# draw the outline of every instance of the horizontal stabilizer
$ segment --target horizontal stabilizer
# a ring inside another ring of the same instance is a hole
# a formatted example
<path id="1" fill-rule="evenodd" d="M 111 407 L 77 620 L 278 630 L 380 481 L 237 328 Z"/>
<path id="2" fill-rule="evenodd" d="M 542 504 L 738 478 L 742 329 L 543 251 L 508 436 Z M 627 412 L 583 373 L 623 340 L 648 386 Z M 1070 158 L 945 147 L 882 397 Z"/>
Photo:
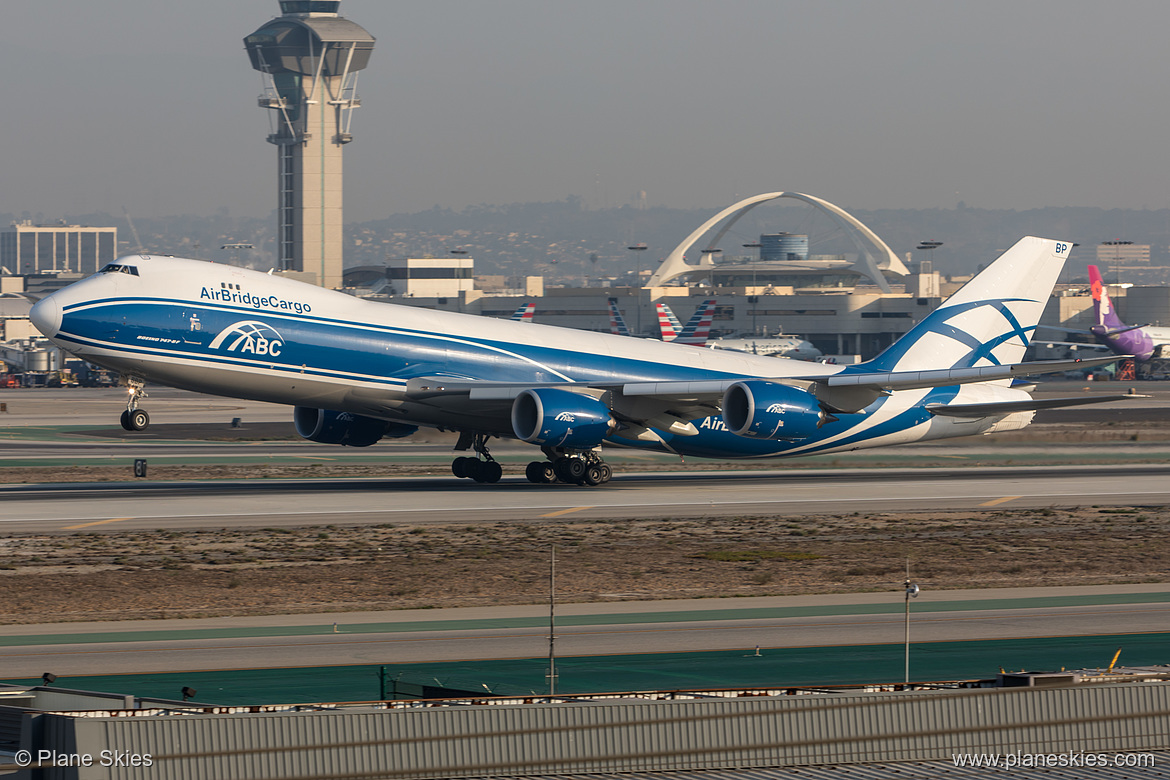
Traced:
<path id="1" fill-rule="evenodd" d="M 1003 414 L 1108 402 L 1145 396 L 1138 396 L 1126 394 L 1045 399 L 1034 399 L 1022 401 L 996 402 L 968 404 L 927 404 L 926 408 L 932 415 L 963 418 L 978 418 Z"/>
<path id="2" fill-rule="evenodd" d="M 1080 370 L 1108 364 L 1129 356 L 1112 355 L 1103 357 L 1069 360 L 1023 362 L 1014 364 L 917 371 L 880 373 L 872 372 L 849 373 L 844 372 L 826 377 L 807 377 L 829 387 L 874 387 L 886 390 L 898 390 L 936 387 L 1013 378 L 1027 375 Z"/>
<path id="3" fill-rule="evenodd" d="M 1042 324 L 1038 326 L 1038 330 L 1046 330 L 1057 331 L 1067 333 L 1087 335 L 1092 335 L 1092 331 L 1087 329 L 1076 329 L 1059 326 L 1047 325 Z M 1042 339 L 1034 339 L 1040 341 L 1045 341 Z"/>

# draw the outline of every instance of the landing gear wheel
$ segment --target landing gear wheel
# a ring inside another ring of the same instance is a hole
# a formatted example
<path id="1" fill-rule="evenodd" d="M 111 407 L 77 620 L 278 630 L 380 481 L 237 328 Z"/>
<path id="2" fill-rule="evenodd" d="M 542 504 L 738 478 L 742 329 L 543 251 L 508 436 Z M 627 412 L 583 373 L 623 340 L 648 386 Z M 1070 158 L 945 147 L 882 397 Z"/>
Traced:
<path id="1" fill-rule="evenodd" d="M 470 469 L 470 464 L 478 462 L 475 459 L 466 457 L 458 457 L 453 460 L 451 468 L 453 475 L 459 478 L 466 478 L 471 476 Z"/>
<path id="2" fill-rule="evenodd" d="M 458 457 L 453 460 L 451 468 L 454 476 L 461 478 L 469 478 L 481 483 L 496 483 L 502 478 L 502 466 L 492 458 L 486 444 L 490 436 L 486 434 L 462 431 L 456 450 L 466 450 L 470 446 L 483 460 L 476 457 Z"/>
<path id="3" fill-rule="evenodd" d="M 502 467 L 497 461 L 486 461 L 480 463 L 476 477 L 476 481 L 483 483 L 493 484 L 499 482 L 502 476 Z"/>
<path id="4" fill-rule="evenodd" d="M 598 466 L 602 473 L 601 483 L 607 483 L 612 479 L 613 473 L 611 466 L 609 464 L 602 462 Z"/>
<path id="5" fill-rule="evenodd" d="M 130 412 L 127 410 L 122 413 L 120 418 L 120 422 L 121 426 L 124 430 L 131 431 L 135 429 L 131 426 L 130 417 Z"/>
<path id="6" fill-rule="evenodd" d="M 545 484 L 554 484 L 557 480 L 557 476 L 554 465 L 551 461 L 545 461 L 540 463 L 541 467 L 540 477 L 540 481 Z"/>
<path id="7" fill-rule="evenodd" d="M 588 467 L 584 461 L 578 458 L 569 458 L 564 468 L 565 474 L 569 477 L 569 481 L 581 485 Z"/>
<path id="8" fill-rule="evenodd" d="M 603 480 L 603 473 L 601 467 L 598 465 L 590 465 L 585 471 L 583 479 L 585 483 L 591 486 L 596 486 L 602 484 Z"/>
<path id="9" fill-rule="evenodd" d="M 537 461 L 532 461 L 526 466 L 525 475 L 529 482 L 536 484 L 541 484 L 547 482 L 544 478 L 545 462 Z"/>
<path id="10" fill-rule="evenodd" d="M 146 429 L 149 425 L 150 419 L 148 413 L 142 409 L 136 409 L 125 413 L 125 420 L 122 425 L 132 431 L 141 431 Z"/>

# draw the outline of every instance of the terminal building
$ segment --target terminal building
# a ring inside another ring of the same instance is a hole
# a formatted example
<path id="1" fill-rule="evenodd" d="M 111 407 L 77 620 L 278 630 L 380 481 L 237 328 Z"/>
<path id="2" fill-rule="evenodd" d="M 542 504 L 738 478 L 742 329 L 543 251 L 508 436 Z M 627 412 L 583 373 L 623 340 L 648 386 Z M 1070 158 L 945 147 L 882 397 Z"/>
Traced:
<path id="1" fill-rule="evenodd" d="M 347 285 L 365 287 L 364 297 L 486 316 L 508 318 L 522 301 L 536 303 L 535 323 L 606 332 L 610 326 L 609 299 L 614 299 L 627 324 L 638 336 L 659 337 L 656 304 L 665 303 L 684 321 L 705 299 L 716 298 L 712 336 L 768 336 L 780 333 L 799 335 L 813 343 L 822 353 L 848 360 L 868 359 L 883 350 L 939 305 L 948 288 L 925 261 L 913 272 L 868 228 L 832 204 L 800 193 L 770 193 L 741 201 L 712 218 L 672 251 L 642 287 L 553 287 L 536 277 L 526 277 L 523 293 L 514 286 L 505 294 L 496 283 L 471 286 L 472 259 L 389 260 L 387 265 L 347 270 Z M 759 257 L 715 260 L 714 242 L 709 242 L 696 264 L 687 263 L 687 254 L 705 234 L 720 226 L 716 240 L 750 207 L 784 196 L 811 203 L 839 219 L 859 240 L 856 255 L 810 255 L 808 235 L 793 233 L 767 233 L 749 247 L 759 249 Z"/>
<path id="2" fill-rule="evenodd" d="M 13 223 L 11 227 L 0 233 L 0 274 L 22 276 L 56 273 L 92 274 L 117 257 L 117 229 L 113 227 L 93 227 L 67 224 L 63 221 L 52 225 L 35 225 L 28 220 Z"/>

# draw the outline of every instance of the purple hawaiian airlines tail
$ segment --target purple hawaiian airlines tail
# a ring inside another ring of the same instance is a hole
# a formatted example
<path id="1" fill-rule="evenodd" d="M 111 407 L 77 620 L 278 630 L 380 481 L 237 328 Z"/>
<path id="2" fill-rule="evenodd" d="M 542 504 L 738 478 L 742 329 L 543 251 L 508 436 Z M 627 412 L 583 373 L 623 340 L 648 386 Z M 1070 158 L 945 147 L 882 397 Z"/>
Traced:
<path id="1" fill-rule="evenodd" d="M 1103 328 L 1107 331 L 1122 330 L 1128 328 L 1117 316 L 1107 292 L 1104 287 L 1103 279 L 1097 266 L 1089 264 L 1088 269 L 1094 312 L 1094 325 Z"/>
<path id="2" fill-rule="evenodd" d="M 1120 320 L 1105 289 L 1102 277 L 1097 266 L 1089 264 L 1088 269 L 1094 309 L 1094 322 L 1090 330 L 1097 340 L 1118 354 L 1131 355 L 1141 361 L 1149 360 L 1154 352 L 1153 340 L 1140 326 L 1128 326 Z"/>

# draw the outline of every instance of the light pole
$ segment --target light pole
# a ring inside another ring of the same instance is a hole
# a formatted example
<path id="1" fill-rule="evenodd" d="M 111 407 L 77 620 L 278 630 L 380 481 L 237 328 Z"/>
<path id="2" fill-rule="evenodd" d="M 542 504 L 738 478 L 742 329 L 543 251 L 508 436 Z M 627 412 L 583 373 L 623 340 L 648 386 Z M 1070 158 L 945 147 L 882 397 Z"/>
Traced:
<path id="1" fill-rule="evenodd" d="M 645 242 L 639 242 L 635 244 L 627 246 L 627 250 L 637 253 L 647 252 L 648 246 Z M 635 325 L 635 334 L 641 334 L 641 311 L 642 307 L 640 299 L 636 310 Z M 642 264 L 640 257 L 636 266 L 640 274 Z"/>
<path id="2" fill-rule="evenodd" d="M 906 578 L 904 583 L 905 601 L 905 672 L 904 681 L 907 686 L 909 683 L 909 658 L 910 636 L 910 599 L 918 596 L 920 592 L 919 586 L 910 580 L 910 561 L 907 557 L 906 566 Z"/>
<path id="3" fill-rule="evenodd" d="M 555 665 L 555 577 L 556 549 L 554 544 L 551 551 L 549 577 L 549 616 L 550 620 L 549 635 L 549 670 L 547 676 L 549 680 L 549 697 L 555 696 L 557 676 Z"/>

